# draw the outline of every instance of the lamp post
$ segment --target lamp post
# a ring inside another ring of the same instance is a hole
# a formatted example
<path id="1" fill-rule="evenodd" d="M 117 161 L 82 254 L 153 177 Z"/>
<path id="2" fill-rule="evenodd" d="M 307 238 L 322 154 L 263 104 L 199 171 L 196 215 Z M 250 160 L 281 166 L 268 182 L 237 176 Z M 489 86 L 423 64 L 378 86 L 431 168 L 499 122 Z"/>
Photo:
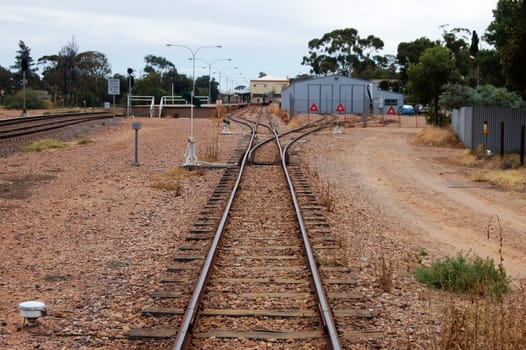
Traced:
<path id="1" fill-rule="evenodd" d="M 233 85 L 234 78 L 235 79 L 241 78 L 238 76 L 243 74 L 240 72 L 228 75 L 226 78 L 227 83 L 227 87 L 228 103 L 230 103 L 230 97 L 229 82 L 229 78 L 232 77 L 236 77 L 231 79 L 230 80 Z M 233 87 L 232 88 L 233 90 Z"/>
<path id="2" fill-rule="evenodd" d="M 208 75 L 209 79 L 208 93 L 208 104 L 212 103 L 211 102 L 211 73 L 212 65 L 218 62 L 223 61 L 230 61 L 233 59 L 229 58 L 217 59 L 213 61 L 210 63 L 206 60 L 197 58 L 196 60 L 204 62 L 207 65 L 209 73 Z"/>
<path id="3" fill-rule="evenodd" d="M 221 79 L 222 81 L 221 77 L 223 72 L 227 69 L 238 69 L 238 67 L 236 66 L 234 67 L 224 67 L 224 68 L 220 70 L 216 69 L 217 74 L 218 72 L 219 78 L 218 80 L 220 85 L 221 87 Z"/>
<path id="4" fill-rule="evenodd" d="M 198 52 L 202 49 L 207 48 L 221 48 L 221 45 L 211 46 L 203 46 L 199 47 L 195 50 L 185 45 L 173 44 L 166 44 L 167 47 L 181 47 L 189 50 L 192 56 L 192 65 L 193 63 L 192 72 L 192 83 L 191 102 L 190 131 L 190 135 L 188 141 L 188 145 L 187 149 L 185 153 L 185 162 L 183 163 L 183 167 L 194 168 L 198 165 L 198 161 L 196 152 L 195 147 L 195 143 L 193 135 L 193 131 L 194 127 L 193 125 L 194 107 L 195 83 L 195 66 L 196 56 Z"/>

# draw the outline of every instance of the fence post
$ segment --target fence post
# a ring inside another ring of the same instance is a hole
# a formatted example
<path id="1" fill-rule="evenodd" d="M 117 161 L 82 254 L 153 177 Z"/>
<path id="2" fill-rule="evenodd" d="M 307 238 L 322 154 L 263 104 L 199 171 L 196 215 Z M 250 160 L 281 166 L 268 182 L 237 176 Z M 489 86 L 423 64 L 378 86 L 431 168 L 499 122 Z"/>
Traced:
<path id="1" fill-rule="evenodd" d="M 500 125 L 500 157 L 501 159 L 504 158 L 504 122 L 501 122 Z"/>
<path id="2" fill-rule="evenodd" d="M 521 137 L 520 156 L 520 163 L 522 167 L 524 164 L 525 143 L 525 125 L 522 125 L 521 130 Z"/>

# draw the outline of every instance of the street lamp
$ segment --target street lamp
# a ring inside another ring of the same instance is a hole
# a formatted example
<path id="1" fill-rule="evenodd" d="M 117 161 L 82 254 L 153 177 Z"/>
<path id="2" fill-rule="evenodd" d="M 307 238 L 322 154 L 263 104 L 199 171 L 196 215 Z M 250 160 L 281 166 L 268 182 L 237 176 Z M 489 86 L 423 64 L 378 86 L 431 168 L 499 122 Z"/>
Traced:
<path id="1" fill-rule="evenodd" d="M 228 103 L 230 103 L 230 96 L 229 83 L 229 78 L 232 77 L 236 77 L 231 79 L 230 80 L 233 85 L 233 80 L 235 79 L 239 79 L 240 77 L 238 76 L 243 74 L 241 72 L 237 72 L 239 73 L 229 74 L 226 78 L 226 84 L 228 100 Z"/>
<path id="2" fill-rule="evenodd" d="M 208 75 L 209 79 L 208 94 L 208 104 L 212 103 L 211 102 L 211 69 L 213 64 L 222 61 L 230 61 L 233 59 L 229 58 L 217 59 L 213 61 L 210 63 L 206 60 L 197 58 L 196 60 L 204 62 L 207 65 L 209 73 Z"/>
<path id="3" fill-rule="evenodd" d="M 219 75 L 219 79 L 218 79 L 220 87 L 221 85 L 221 79 L 222 81 L 221 77 L 224 70 L 229 69 L 238 69 L 238 67 L 236 66 L 234 67 L 224 67 L 224 68 L 220 70 L 216 69 L 216 71 Z"/>
<path id="4" fill-rule="evenodd" d="M 194 106 L 195 84 L 195 67 L 196 55 L 201 49 L 208 48 L 221 48 L 221 45 L 211 46 L 201 46 L 194 50 L 188 46 L 176 44 L 166 44 L 167 47 L 181 47 L 186 49 L 190 51 L 192 55 L 192 61 L 193 65 L 192 70 L 192 76 L 193 84 L 192 82 L 191 102 L 191 109 L 190 134 L 188 142 L 188 146 L 185 155 L 185 161 L 183 167 L 193 168 L 198 165 L 198 161 L 196 152 L 195 147 L 195 142 L 193 136 L 193 126 Z"/>

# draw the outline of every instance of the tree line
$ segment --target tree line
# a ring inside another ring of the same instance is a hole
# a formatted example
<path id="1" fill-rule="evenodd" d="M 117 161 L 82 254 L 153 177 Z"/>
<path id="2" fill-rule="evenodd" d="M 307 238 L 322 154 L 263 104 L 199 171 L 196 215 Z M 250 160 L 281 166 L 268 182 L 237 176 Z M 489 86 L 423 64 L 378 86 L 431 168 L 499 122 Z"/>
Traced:
<path id="1" fill-rule="evenodd" d="M 108 78 L 120 79 L 120 94 L 116 96 L 116 102 L 124 101 L 130 84 L 134 95 L 149 96 L 155 96 L 156 100 L 160 100 L 161 96 L 172 95 L 188 95 L 192 88 L 192 78 L 178 72 L 174 64 L 163 57 L 148 55 L 144 58 L 145 66 L 139 77 L 135 77 L 137 72 L 130 71 L 131 74 L 112 74 L 108 58 L 105 54 L 97 51 L 80 51 L 74 39 L 66 45 L 56 54 L 40 57 L 36 62 L 31 55 L 31 50 L 21 39 L 17 53 L 14 65 L 7 69 L 0 66 L 0 103 L 9 108 L 21 108 L 23 96 L 21 91 L 23 75 L 26 79 L 26 98 L 27 108 L 34 109 L 46 108 L 46 102 L 56 106 L 78 106 L 95 107 L 102 106 L 103 102 L 108 100 Z M 196 96 L 208 96 L 209 83 L 208 76 L 201 76 L 196 79 Z M 216 100 L 219 93 L 217 83 L 213 78 L 210 82 L 212 100 Z M 41 70 L 41 77 L 37 72 L 37 65 Z"/>
<path id="2" fill-rule="evenodd" d="M 399 43 L 396 55 L 379 55 L 385 43 L 374 35 L 360 36 L 355 28 L 336 29 L 308 42 L 308 53 L 302 59 L 301 64 L 310 67 L 310 74 L 301 75 L 291 79 L 304 79 L 331 74 L 339 74 L 367 80 L 371 79 L 380 80 L 381 89 L 404 93 L 408 102 L 425 104 L 430 106 L 438 123 L 440 107 L 455 108 L 460 103 L 478 103 L 476 95 L 495 98 L 489 104 L 519 106 L 526 97 L 526 70 L 522 67 L 526 61 L 526 2 L 522 0 L 499 0 L 493 12 L 493 20 L 482 35 L 466 28 L 449 28 L 445 24 L 440 40 L 434 40 L 424 37 L 418 38 L 413 41 Z M 80 52 L 73 39 L 56 54 L 42 57 L 35 62 L 30 53 L 30 48 L 21 40 L 14 65 L 7 69 L 0 66 L 0 88 L 3 92 L 2 104 L 8 105 L 11 100 L 15 106 L 22 84 L 22 62 L 27 63 L 26 78 L 28 87 L 37 95 L 43 91 L 54 105 L 99 106 L 107 99 L 107 78 L 121 79 L 121 93 L 118 97 L 123 98 L 127 92 L 129 76 L 117 74 L 112 75 L 107 56 L 97 51 Z M 188 94 L 192 87 L 192 79 L 183 74 L 179 74 L 174 64 L 162 56 L 147 55 L 144 69 L 134 80 L 133 94 L 154 96 L 158 99 L 173 92 L 178 95 Z M 196 79 L 196 95 L 208 95 L 209 76 L 202 76 Z M 212 101 L 218 96 L 218 84 L 213 78 L 210 82 Z M 37 96 L 27 99 L 29 103 L 43 100 Z M 481 40 L 486 42 L 491 48 L 480 49 Z M 42 77 L 37 74 L 37 64 L 42 72 Z"/>

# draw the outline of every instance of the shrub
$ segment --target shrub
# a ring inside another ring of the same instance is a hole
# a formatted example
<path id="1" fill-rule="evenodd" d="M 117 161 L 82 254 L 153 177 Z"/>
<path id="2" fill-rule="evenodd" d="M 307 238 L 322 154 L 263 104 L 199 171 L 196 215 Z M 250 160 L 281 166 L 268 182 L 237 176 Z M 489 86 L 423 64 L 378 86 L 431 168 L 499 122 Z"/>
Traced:
<path id="1" fill-rule="evenodd" d="M 434 261 L 430 267 L 417 267 L 414 273 L 415 278 L 420 282 L 439 289 L 443 289 L 455 292 L 470 293 L 484 296 L 489 295 L 500 297 L 509 290 L 509 281 L 502 267 L 496 268 L 493 260 L 488 258 L 484 260 L 478 256 L 466 257 L 462 253 L 458 253 L 456 258 L 446 257 L 441 261 Z"/>
<path id="2" fill-rule="evenodd" d="M 26 91 L 26 109 L 44 109 L 48 107 L 48 103 L 45 99 L 45 97 L 42 93 L 29 88 Z M 23 109 L 23 91 L 21 90 L 16 93 L 15 95 L 6 97 L 4 102 L 6 109 Z"/>

